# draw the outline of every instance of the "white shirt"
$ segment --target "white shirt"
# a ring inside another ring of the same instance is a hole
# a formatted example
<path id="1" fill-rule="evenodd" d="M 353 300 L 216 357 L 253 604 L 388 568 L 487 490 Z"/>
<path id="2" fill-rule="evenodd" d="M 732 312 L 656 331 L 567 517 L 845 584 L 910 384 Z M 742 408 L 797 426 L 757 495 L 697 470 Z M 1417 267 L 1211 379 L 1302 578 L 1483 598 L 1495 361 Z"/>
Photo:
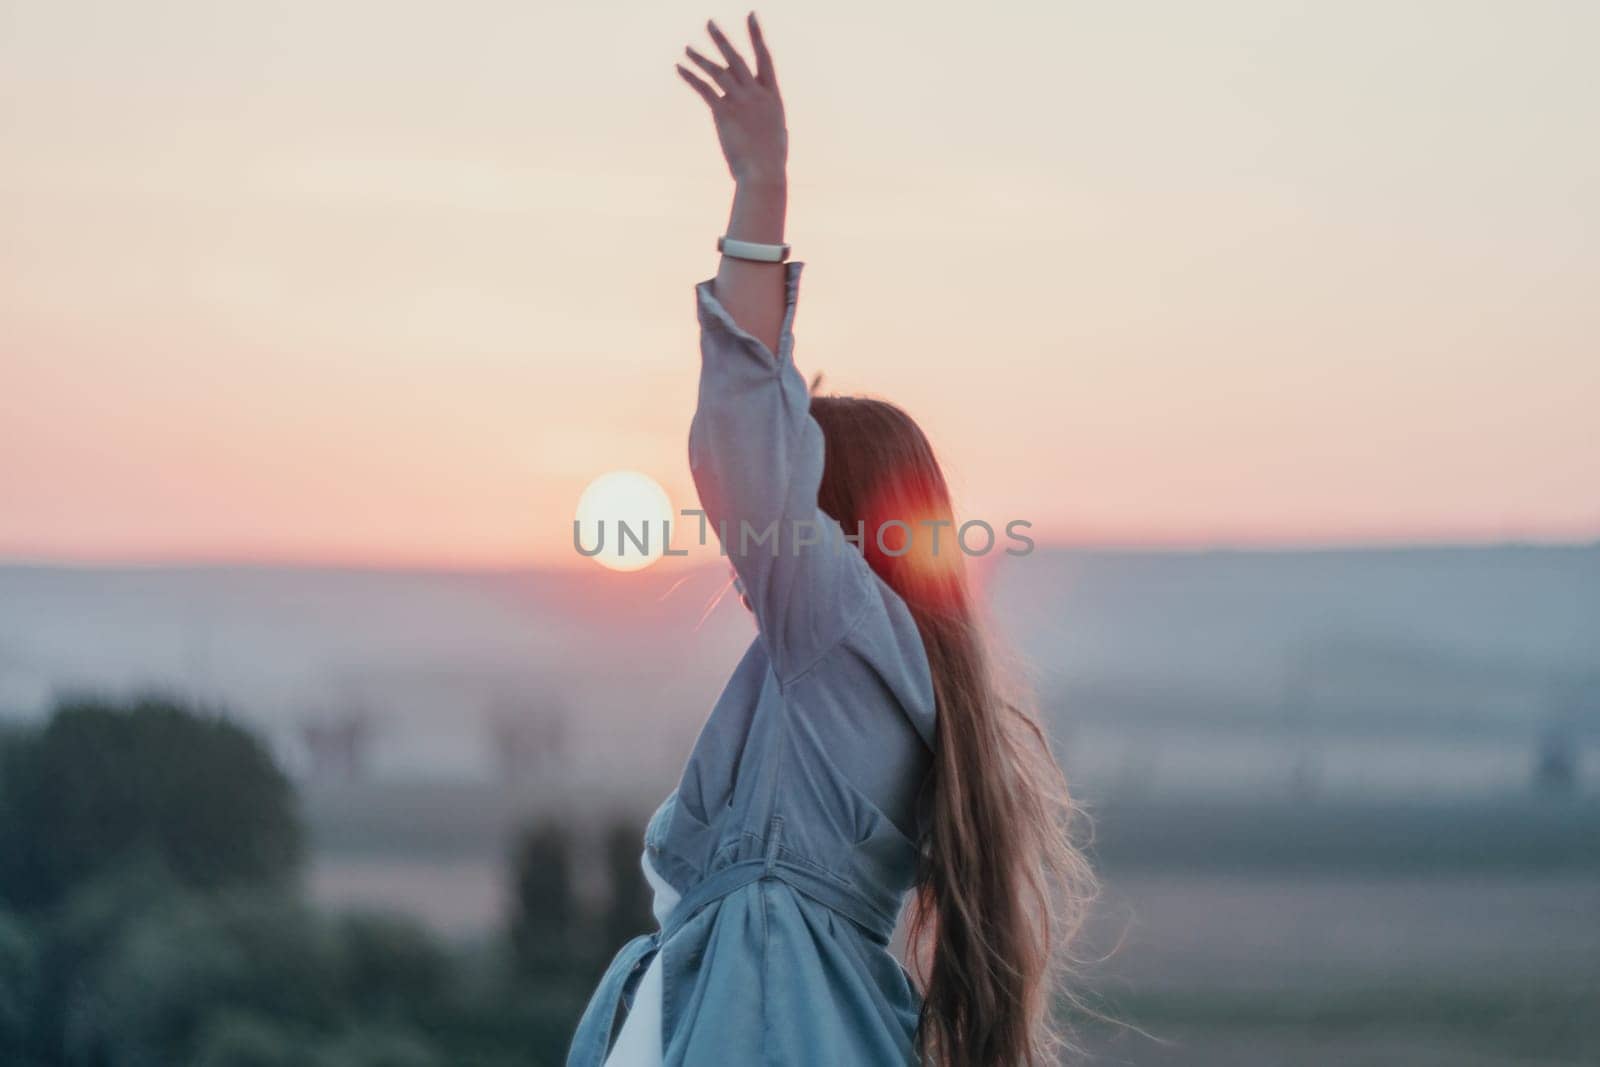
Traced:
<path id="1" fill-rule="evenodd" d="M 659 950 L 651 960 L 635 991 L 632 1006 L 627 1015 L 618 1038 L 605 1062 L 605 1067 L 661 1067 L 663 1055 L 661 1044 L 662 1018 L 662 990 L 661 955 Z M 641 857 L 641 866 L 645 877 L 653 892 L 652 912 L 659 926 L 664 925 L 681 896 L 653 869 L 647 851 Z"/>

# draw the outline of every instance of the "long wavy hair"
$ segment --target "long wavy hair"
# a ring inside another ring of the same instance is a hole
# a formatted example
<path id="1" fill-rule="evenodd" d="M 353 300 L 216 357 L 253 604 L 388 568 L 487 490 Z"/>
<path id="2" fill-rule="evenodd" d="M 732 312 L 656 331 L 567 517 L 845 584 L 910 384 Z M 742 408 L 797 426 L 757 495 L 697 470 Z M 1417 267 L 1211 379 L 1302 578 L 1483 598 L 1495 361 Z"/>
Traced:
<path id="1" fill-rule="evenodd" d="M 848 532 L 863 533 L 861 547 L 874 570 L 904 599 L 917 623 L 930 664 L 937 711 L 937 737 L 920 838 L 919 868 L 909 928 L 909 956 L 923 999 L 916 1040 L 923 1062 L 944 1067 L 1011 1067 L 1058 1062 L 1067 1043 L 1060 1008 L 1073 999 L 1063 980 L 1072 942 L 1095 891 L 1094 874 L 1075 844 L 1076 810 L 1045 734 L 1025 701 L 1003 692 L 971 591 L 945 479 L 927 438 L 908 414 L 888 402 L 861 397 L 813 396 L 810 409 L 825 435 L 825 464 L 818 505 Z"/>

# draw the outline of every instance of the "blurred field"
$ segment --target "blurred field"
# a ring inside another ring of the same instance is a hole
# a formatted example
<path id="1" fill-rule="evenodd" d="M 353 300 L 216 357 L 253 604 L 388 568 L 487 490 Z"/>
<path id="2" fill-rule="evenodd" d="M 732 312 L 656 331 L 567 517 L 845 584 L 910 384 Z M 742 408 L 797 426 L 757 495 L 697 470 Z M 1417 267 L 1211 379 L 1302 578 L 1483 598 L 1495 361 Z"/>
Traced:
<path id="1" fill-rule="evenodd" d="M 1079 1039 L 1098 1062 L 1133 1065 L 1290 1064 L 1500 1065 L 1600 1063 L 1600 804 L 1508 796 L 1444 802 L 1322 803 L 1197 798 L 1112 804 L 1097 812 L 1095 853 L 1107 883 L 1088 938 L 1083 979 L 1090 1001 L 1119 1025 L 1086 1022 Z M 383 900 L 469 940 L 491 929 L 501 911 L 501 834 L 538 795 L 491 790 L 389 788 L 314 790 L 309 799 L 314 845 L 313 891 L 329 906 Z"/>
<path id="2" fill-rule="evenodd" d="M 1080 1040 L 1096 1061 L 1133 1067 L 1600 1064 L 1600 547 L 1256 553 L 1042 553 L 981 574 L 998 619 L 1030 668 L 1053 739 L 1094 823 L 1093 855 L 1107 888 L 1092 921 L 1080 986 L 1110 1022 L 1083 1021 Z M 156 685 L 217 704 L 261 733 L 292 773 L 311 848 L 305 886 L 324 911 L 376 908 L 418 918 L 473 958 L 506 939 L 512 842 L 530 822 L 552 820 L 574 831 L 576 889 L 596 901 L 612 890 L 606 835 L 621 827 L 625 877 L 631 837 L 675 779 L 709 702 L 752 632 L 746 614 L 718 598 L 727 580 L 717 568 L 656 573 L 597 588 L 573 575 L 350 572 L 268 568 L 78 569 L 0 567 L 0 713 L 35 721 L 60 689 L 123 692 Z M 557 1049 L 587 989 L 551 988 L 541 1033 Z"/>
<path id="3" fill-rule="evenodd" d="M 1121 938 L 1095 989 L 1115 1017 L 1137 1024 L 1144 1033 L 1093 1028 L 1086 1043 L 1110 1062 L 1137 1064 L 1283 1063 L 1310 1064 L 1594 1063 L 1600 1047 L 1600 885 L 1594 877 L 1433 876 L 1412 878 L 1248 877 L 1113 877 L 1097 931 L 1102 944 Z"/>

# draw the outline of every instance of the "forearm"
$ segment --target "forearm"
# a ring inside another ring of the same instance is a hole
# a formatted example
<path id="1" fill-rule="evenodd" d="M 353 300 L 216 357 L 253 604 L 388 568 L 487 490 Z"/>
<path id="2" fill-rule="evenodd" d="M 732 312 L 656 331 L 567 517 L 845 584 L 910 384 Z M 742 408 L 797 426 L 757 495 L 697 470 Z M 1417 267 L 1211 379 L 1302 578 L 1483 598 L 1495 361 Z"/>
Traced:
<path id="1" fill-rule="evenodd" d="M 761 341 L 776 355 L 785 307 L 785 264 L 767 263 L 722 256 L 714 284 L 715 294 L 737 324 Z M 778 244 L 784 241 L 787 189 L 786 176 L 763 178 L 748 177 L 738 180 L 726 233 L 731 238 L 759 243 Z"/>

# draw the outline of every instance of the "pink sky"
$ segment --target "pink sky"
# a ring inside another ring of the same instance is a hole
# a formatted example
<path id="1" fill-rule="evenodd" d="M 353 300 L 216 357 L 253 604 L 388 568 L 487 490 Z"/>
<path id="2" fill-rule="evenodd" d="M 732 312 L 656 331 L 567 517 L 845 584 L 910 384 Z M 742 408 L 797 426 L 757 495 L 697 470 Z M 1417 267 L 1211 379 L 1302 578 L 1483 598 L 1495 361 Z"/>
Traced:
<path id="1" fill-rule="evenodd" d="M 1224 3 L 1144 5 L 855 5 L 832 0 L 763 9 L 790 105 L 793 243 L 808 267 L 797 331 L 802 369 L 903 402 L 934 435 L 968 516 L 1030 519 L 1047 541 L 1185 544 L 1600 537 L 1600 300 L 1600 101 L 1590 74 L 1600 8 L 1580 2 L 1529 5 Z M 476 566 L 572 562 L 570 512 L 585 483 L 607 469 L 641 469 L 692 506 L 684 446 L 697 371 L 691 285 L 712 272 L 729 188 L 702 105 L 673 77 L 672 62 L 709 12 L 736 26 L 739 14 L 659 1 L 546 9 L 521 2 L 222 5 L 176 0 L 137 5 L 20 0 L 0 11 L 0 558 L 277 559 Z"/>

